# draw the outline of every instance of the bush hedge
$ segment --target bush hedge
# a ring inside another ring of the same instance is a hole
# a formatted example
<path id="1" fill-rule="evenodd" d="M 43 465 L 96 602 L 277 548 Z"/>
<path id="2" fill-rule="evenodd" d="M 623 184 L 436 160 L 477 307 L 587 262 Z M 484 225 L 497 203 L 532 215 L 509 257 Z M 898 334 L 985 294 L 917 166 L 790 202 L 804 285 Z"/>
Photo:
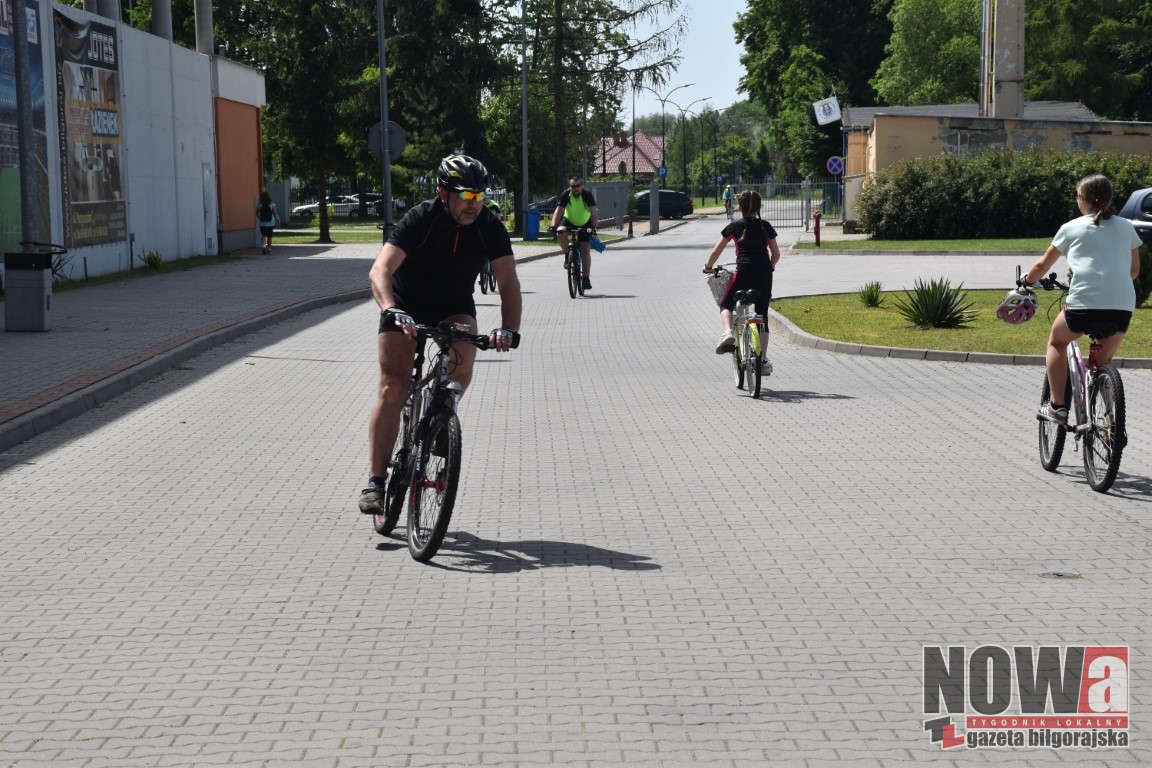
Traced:
<path id="1" fill-rule="evenodd" d="M 857 198 L 857 224 L 876 238 L 893 240 L 1040 237 L 1052 236 L 1063 223 L 1079 215 L 1075 199 L 1075 186 L 1081 178 L 1094 173 L 1105 173 L 1113 184 L 1117 211 L 1133 191 L 1152 185 L 1152 157 L 1098 152 L 1059 152 L 1044 150 L 992 150 L 964 157 L 945 155 L 908 159 L 877 173 Z"/>

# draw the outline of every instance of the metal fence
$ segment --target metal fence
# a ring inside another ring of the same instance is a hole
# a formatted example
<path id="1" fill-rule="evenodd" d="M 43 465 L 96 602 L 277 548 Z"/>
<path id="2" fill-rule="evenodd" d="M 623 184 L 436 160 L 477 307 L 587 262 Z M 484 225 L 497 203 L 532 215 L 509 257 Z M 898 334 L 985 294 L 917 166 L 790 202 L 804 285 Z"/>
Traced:
<path id="1" fill-rule="evenodd" d="M 806 230 L 811 228 L 815 211 L 819 210 L 824 221 L 842 220 L 844 207 L 843 184 L 836 177 L 775 180 L 770 177 L 759 181 L 746 181 L 734 186 L 734 192 L 749 189 L 759 192 L 762 198 L 761 216 L 778 228 L 802 227 Z"/>

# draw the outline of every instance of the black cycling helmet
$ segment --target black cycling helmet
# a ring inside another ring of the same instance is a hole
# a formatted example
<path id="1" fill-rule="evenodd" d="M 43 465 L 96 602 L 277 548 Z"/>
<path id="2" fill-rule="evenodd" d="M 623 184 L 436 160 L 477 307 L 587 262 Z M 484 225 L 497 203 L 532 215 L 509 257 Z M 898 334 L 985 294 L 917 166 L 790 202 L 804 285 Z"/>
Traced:
<path id="1" fill-rule="evenodd" d="M 469 190 L 484 191 L 490 186 L 488 173 L 484 165 L 477 160 L 469 156 L 460 154 L 454 154 L 443 159 L 437 171 L 437 185 L 452 190 Z"/>

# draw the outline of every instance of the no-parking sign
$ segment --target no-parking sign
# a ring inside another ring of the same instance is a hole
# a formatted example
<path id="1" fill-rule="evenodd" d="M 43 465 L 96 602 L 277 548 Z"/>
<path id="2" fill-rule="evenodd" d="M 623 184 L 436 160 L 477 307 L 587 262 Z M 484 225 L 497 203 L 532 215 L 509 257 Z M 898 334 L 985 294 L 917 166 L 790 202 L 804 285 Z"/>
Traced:
<path id="1" fill-rule="evenodd" d="M 826 163 L 826 170 L 833 175 L 838 175 L 844 172 L 844 159 L 839 156 L 831 156 Z"/>

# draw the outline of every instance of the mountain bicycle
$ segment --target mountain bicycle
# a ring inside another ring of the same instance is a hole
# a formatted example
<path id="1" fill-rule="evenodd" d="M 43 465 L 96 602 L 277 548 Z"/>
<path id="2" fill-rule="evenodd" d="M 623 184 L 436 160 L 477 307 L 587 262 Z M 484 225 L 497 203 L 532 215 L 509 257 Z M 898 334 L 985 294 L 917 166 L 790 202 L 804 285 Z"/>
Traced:
<path id="1" fill-rule="evenodd" d="M 487 294 L 489 290 L 493 293 L 497 293 L 497 286 L 496 279 L 489 260 L 485 258 L 479 276 L 479 286 L 482 294 Z"/>
<path id="2" fill-rule="evenodd" d="M 394 455 L 389 465 L 382 511 L 373 515 L 373 528 L 382 536 L 390 535 L 398 523 L 403 505 L 407 502 L 407 545 L 412 558 L 427 563 L 437 552 L 447 531 L 455 501 L 462 463 L 461 430 L 456 410 L 464 390 L 461 384 L 448 378 L 454 342 L 465 342 L 483 350 L 489 349 L 489 336 L 473 335 L 469 328 L 442 323 L 437 327 L 417 325 L 417 345 L 408 392 L 401 413 L 401 423 Z M 426 371 L 428 340 L 436 346 Z M 520 336 L 514 333 L 511 347 L 518 347 Z"/>
<path id="3" fill-rule="evenodd" d="M 569 232 L 567 253 L 565 255 L 565 267 L 568 279 L 568 288 L 570 297 L 574 299 L 578 295 L 583 296 L 585 292 L 583 278 L 582 257 L 578 235 L 582 233 L 594 234 L 596 230 L 588 226 L 572 228 L 562 226 L 557 228 L 556 232 Z"/>
<path id="4" fill-rule="evenodd" d="M 1069 407 L 1069 424 L 1063 425 L 1039 416 L 1039 448 L 1041 464 L 1046 471 L 1054 472 L 1058 468 L 1068 432 L 1082 445 L 1082 458 L 1087 481 L 1093 490 L 1103 493 L 1108 491 L 1115 481 L 1126 443 L 1124 391 L 1118 369 L 1112 364 L 1098 364 L 1097 355 L 1101 347 L 1100 338 L 1092 334 L 1088 359 L 1084 361 L 1078 340 L 1068 344 L 1068 373 L 1064 401 Z M 1054 272 L 1037 282 L 1046 290 L 1068 291 L 1068 285 L 1059 282 Z M 1051 402 L 1050 384 L 1045 374 L 1042 391 L 1041 406 Z"/>
<path id="5" fill-rule="evenodd" d="M 736 292 L 734 296 L 736 302 L 733 314 L 733 333 L 735 337 L 735 346 L 733 350 L 734 380 L 738 389 L 744 389 L 747 383 L 747 393 L 754 398 L 759 398 L 761 391 L 762 375 L 771 375 L 772 367 L 765 357 L 765 350 L 768 342 L 769 332 L 764 316 L 756 313 L 755 302 L 760 298 L 760 291 L 755 289 L 744 289 Z M 713 274 L 719 274 L 731 265 L 720 265 L 713 270 Z"/>
<path id="6" fill-rule="evenodd" d="M 725 213 L 729 221 L 732 221 L 734 218 L 734 202 L 732 197 L 727 197 L 724 201 L 724 205 Z"/>

